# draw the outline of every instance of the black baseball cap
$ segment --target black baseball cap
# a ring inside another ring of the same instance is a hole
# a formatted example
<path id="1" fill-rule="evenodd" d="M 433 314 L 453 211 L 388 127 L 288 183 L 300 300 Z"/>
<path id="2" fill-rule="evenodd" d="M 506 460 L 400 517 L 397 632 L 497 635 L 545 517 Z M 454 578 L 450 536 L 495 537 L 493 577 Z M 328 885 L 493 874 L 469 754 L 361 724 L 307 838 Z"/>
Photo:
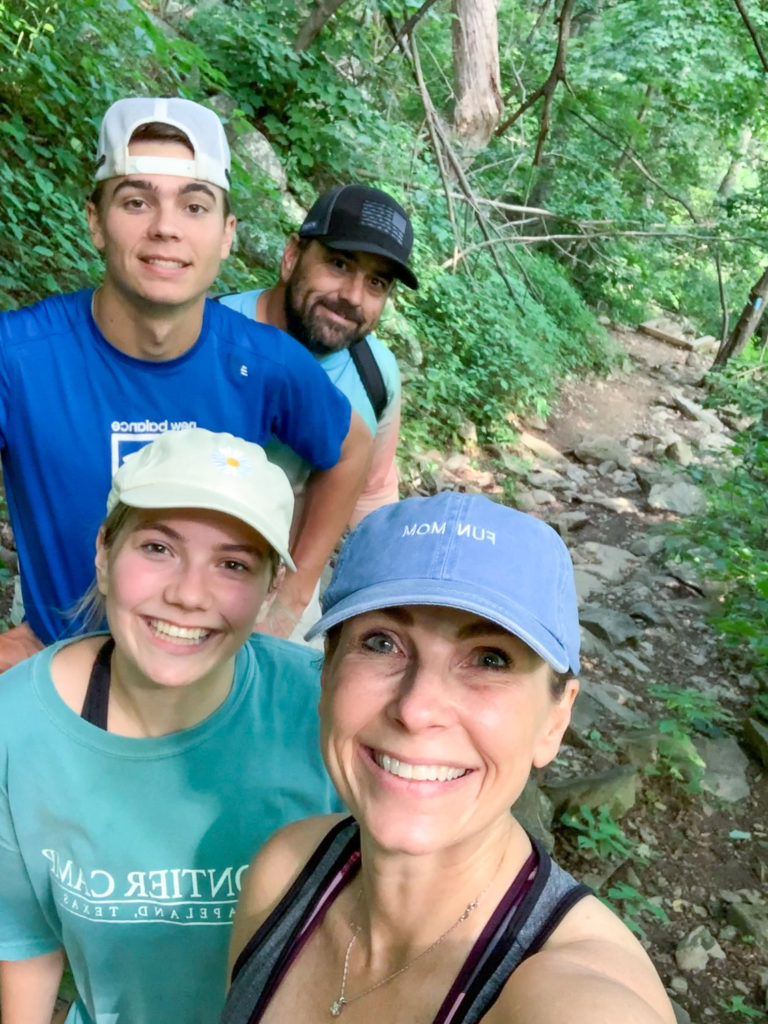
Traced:
<path id="1" fill-rule="evenodd" d="M 413 229 L 406 211 L 388 194 L 380 190 L 358 185 L 336 186 L 319 197 L 311 208 L 298 233 L 300 238 L 317 239 L 331 249 L 366 252 L 386 257 L 394 266 L 395 276 L 410 288 L 418 289 L 418 280 L 407 264 L 413 244 Z"/>

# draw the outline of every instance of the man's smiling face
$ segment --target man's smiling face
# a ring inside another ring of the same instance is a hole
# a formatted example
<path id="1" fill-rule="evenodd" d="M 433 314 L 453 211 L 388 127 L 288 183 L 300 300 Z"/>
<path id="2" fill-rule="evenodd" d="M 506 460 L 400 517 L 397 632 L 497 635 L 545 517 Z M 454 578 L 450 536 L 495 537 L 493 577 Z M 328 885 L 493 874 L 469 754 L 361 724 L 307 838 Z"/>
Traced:
<path id="1" fill-rule="evenodd" d="M 92 203 L 88 204 L 87 212 L 92 239 L 96 248 L 104 253 L 106 266 L 105 285 L 113 287 L 130 304 L 149 312 L 189 307 L 202 300 L 216 277 L 221 260 L 229 254 L 236 220 L 225 213 L 224 193 L 218 186 L 191 178 L 164 174 L 138 174 L 107 180 L 98 208 Z M 188 161 L 193 154 L 183 143 L 158 140 L 143 140 L 130 143 L 129 151 L 132 156 L 156 156 Z"/>
<path id="2" fill-rule="evenodd" d="M 316 239 L 303 246 L 294 236 L 288 243 L 283 258 L 282 271 L 285 284 L 285 314 L 287 331 L 316 355 L 324 355 L 346 348 L 375 329 L 391 290 L 394 277 L 391 262 L 384 257 L 364 252 L 350 252 L 329 248 Z"/>

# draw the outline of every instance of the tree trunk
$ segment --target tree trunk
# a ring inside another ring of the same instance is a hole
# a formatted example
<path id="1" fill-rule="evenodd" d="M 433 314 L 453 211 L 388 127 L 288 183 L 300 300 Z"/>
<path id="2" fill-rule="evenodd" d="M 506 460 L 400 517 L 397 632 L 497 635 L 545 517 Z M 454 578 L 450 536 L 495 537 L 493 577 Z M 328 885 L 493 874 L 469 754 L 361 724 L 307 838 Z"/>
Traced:
<path id="1" fill-rule="evenodd" d="M 302 52 L 308 49 L 326 23 L 346 0 L 316 0 L 315 5 L 301 27 L 293 46 L 294 52 Z"/>
<path id="2" fill-rule="evenodd" d="M 721 345 L 713 364 L 713 368 L 722 368 L 730 358 L 739 354 L 755 332 L 763 314 L 768 296 L 768 265 L 764 270 L 760 279 L 750 292 L 748 301 L 741 314 L 737 323 L 728 339 Z"/>
<path id="3" fill-rule="evenodd" d="M 456 99 L 453 122 L 455 132 L 469 148 L 479 150 L 486 146 L 498 123 L 502 108 L 498 46 L 497 0 L 453 0 L 453 56 Z"/>
<path id="4" fill-rule="evenodd" d="M 728 168 L 718 188 L 718 195 L 727 199 L 733 191 L 739 173 L 747 153 L 752 136 L 752 128 L 746 127 L 741 130 L 739 139 Z"/>

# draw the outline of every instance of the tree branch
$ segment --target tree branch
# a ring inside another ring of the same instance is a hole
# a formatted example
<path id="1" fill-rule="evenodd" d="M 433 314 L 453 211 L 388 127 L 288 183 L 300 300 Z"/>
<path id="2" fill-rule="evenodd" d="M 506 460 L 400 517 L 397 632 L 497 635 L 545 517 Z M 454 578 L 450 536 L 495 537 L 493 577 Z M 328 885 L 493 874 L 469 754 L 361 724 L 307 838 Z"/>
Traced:
<path id="1" fill-rule="evenodd" d="M 493 243 L 486 221 L 460 163 L 440 122 L 422 77 L 415 69 L 413 39 L 404 36 L 399 45 L 411 62 L 420 92 L 430 130 L 430 137 L 435 148 L 435 155 L 442 173 L 443 158 L 446 157 L 481 230 L 488 243 Z M 498 273 L 504 283 L 511 298 L 521 312 L 525 312 L 507 275 L 493 244 L 491 244 L 491 254 Z M 446 178 L 443 178 L 450 211 L 452 207 L 449 196 L 450 192 Z"/>
<path id="2" fill-rule="evenodd" d="M 768 73 L 768 59 L 755 29 L 747 13 L 741 0 L 733 0 L 752 39 L 765 72 Z"/>
<path id="3" fill-rule="evenodd" d="M 570 33 L 572 12 L 575 0 L 563 0 L 562 8 L 556 20 L 558 25 L 558 41 L 555 59 L 551 70 L 547 78 L 518 108 L 514 113 L 497 127 L 495 134 L 500 137 L 521 115 L 543 96 L 544 103 L 541 117 L 536 149 L 532 166 L 539 166 L 543 156 L 544 145 L 549 132 L 551 120 L 550 115 L 554 94 L 560 81 L 567 89 L 566 67 L 567 49 Z"/>
<path id="4" fill-rule="evenodd" d="M 681 205 L 695 223 L 699 224 L 699 219 L 692 207 L 682 198 L 672 193 L 656 178 L 647 169 L 631 148 L 618 141 L 592 124 L 587 118 L 575 111 L 571 111 L 572 115 L 582 122 L 593 132 L 605 141 L 619 149 L 623 149 L 623 156 L 639 170 L 642 175 L 671 200 Z"/>
<path id="5" fill-rule="evenodd" d="M 393 43 L 386 55 L 387 56 L 397 47 L 401 47 L 401 43 L 408 37 L 412 37 L 414 29 L 420 20 L 438 0 L 425 0 L 414 14 L 404 22 L 400 29 L 394 29 L 394 20 L 390 14 L 385 17 L 393 35 Z"/>
<path id="6" fill-rule="evenodd" d="M 325 24 L 342 5 L 347 0 L 316 0 L 315 4 L 307 17 L 300 27 L 299 32 L 293 46 L 294 52 L 302 52 L 308 49 L 320 32 Z"/>

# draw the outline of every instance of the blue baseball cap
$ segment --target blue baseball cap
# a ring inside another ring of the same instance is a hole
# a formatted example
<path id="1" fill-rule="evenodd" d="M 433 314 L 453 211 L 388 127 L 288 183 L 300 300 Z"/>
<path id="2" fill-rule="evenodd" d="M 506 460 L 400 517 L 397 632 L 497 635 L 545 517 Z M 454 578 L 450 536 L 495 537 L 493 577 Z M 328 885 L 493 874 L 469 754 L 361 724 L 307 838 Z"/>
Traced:
<path id="1" fill-rule="evenodd" d="M 307 640 L 342 621 L 365 612 L 394 606 L 429 605 L 456 608 L 471 612 L 496 623 L 525 642 L 557 671 L 578 674 L 580 635 L 573 568 L 567 548 L 555 530 L 538 519 L 477 495 L 444 492 L 434 497 L 408 499 L 382 507 L 365 517 L 344 543 L 331 581 L 322 599 L 323 617 L 307 632 Z"/>

